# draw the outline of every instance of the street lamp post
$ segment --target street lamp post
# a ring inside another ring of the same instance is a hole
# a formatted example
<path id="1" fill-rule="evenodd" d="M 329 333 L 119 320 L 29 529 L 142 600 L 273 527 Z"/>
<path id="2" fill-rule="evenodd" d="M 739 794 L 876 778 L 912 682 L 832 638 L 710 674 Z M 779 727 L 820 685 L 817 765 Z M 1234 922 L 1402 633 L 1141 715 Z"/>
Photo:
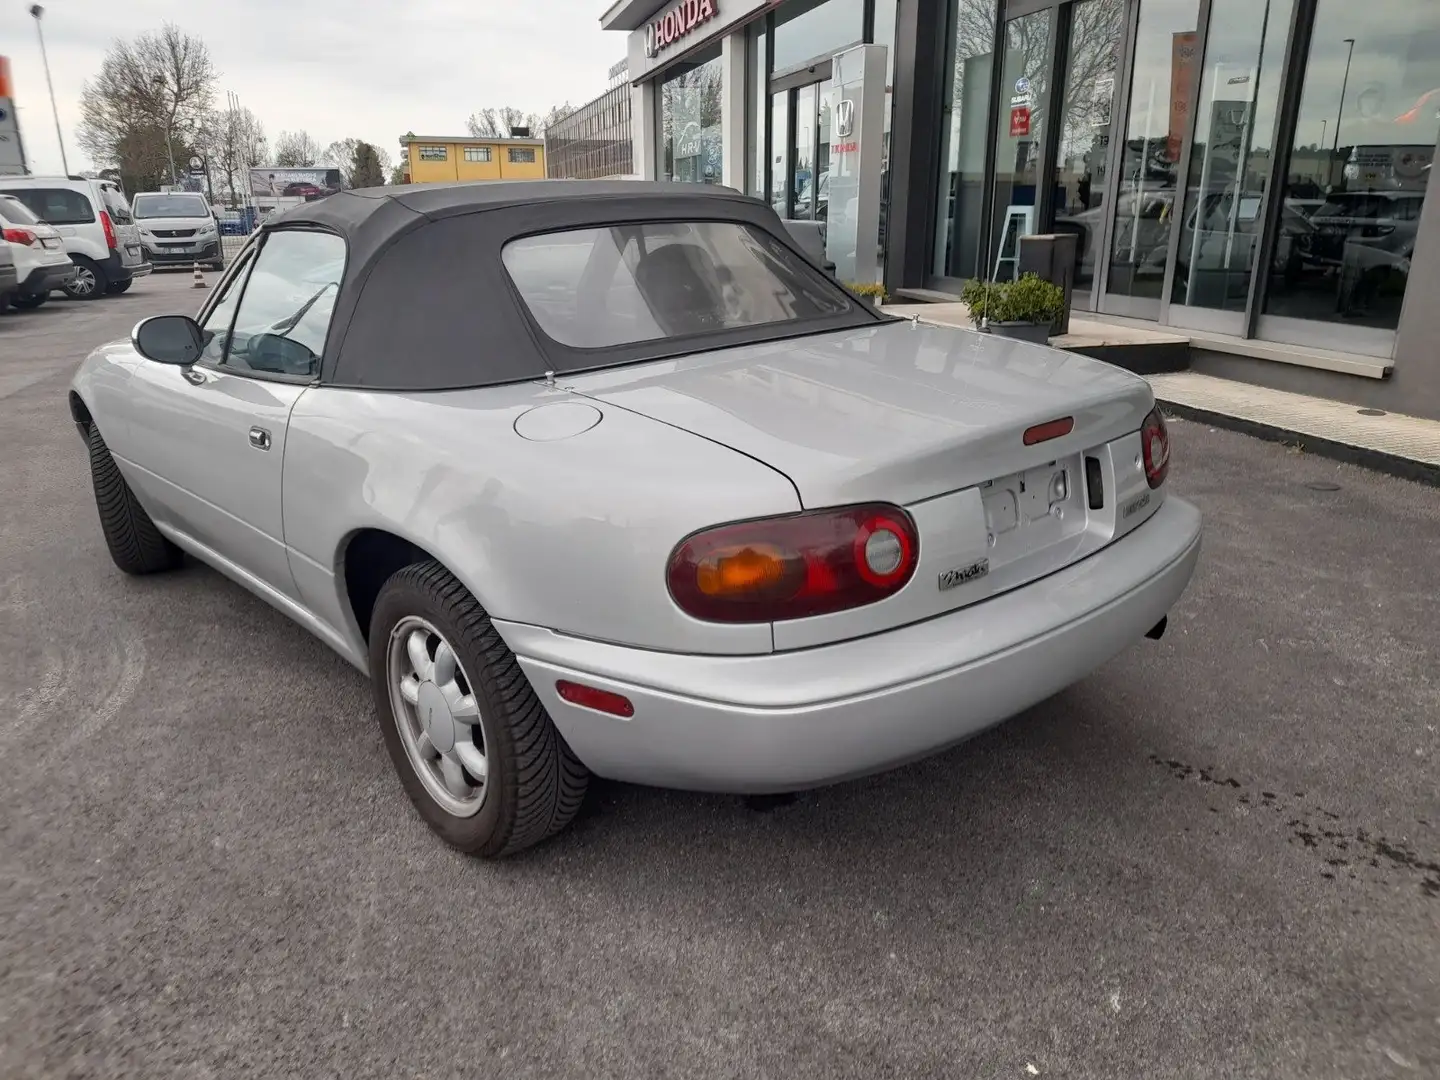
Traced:
<path id="1" fill-rule="evenodd" d="M 174 112 L 173 106 L 167 114 L 165 133 L 166 141 L 167 158 L 169 170 L 169 179 L 166 186 L 173 186 L 176 182 L 176 169 L 173 151 L 173 134 Z M 152 86 L 159 92 L 169 91 L 164 76 L 157 74 L 152 77 Z"/>
<path id="2" fill-rule="evenodd" d="M 43 6 L 37 3 L 30 6 L 29 12 L 34 18 L 47 80 L 47 86 L 52 106 L 63 169 L 66 175 L 69 175 L 68 162 L 64 147 L 61 126 L 48 61 L 48 56 L 44 41 L 41 23 L 44 12 Z"/>
<path id="3" fill-rule="evenodd" d="M 1343 116 L 1344 100 L 1347 87 L 1349 74 L 1353 57 L 1353 51 L 1356 39 L 1347 38 L 1342 40 L 1348 45 L 1347 60 L 1341 86 L 1339 106 L 1337 110 L 1337 119 L 1332 154 L 1338 154 L 1338 142 L 1340 135 L 1341 120 Z"/>

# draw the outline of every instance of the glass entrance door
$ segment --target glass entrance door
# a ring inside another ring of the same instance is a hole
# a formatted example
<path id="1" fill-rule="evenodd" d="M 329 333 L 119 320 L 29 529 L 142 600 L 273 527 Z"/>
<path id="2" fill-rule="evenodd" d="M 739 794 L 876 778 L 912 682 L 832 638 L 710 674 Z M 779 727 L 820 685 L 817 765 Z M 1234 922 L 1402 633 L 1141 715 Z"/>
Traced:
<path id="1" fill-rule="evenodd" d="M 778 138 L 784 138 L 783 150 L 775 154 L 772 205 L 783 218 L 824 221 L 827 215 L 830 136 L 828 81 L 810 83 L 774 94 L 772 98 L 773 130 Z"/>
<path id="2" fill-rule="evenodd" d="M 1125 20 L 1125 0 L 1074 0 L 1010 20 L 1005 24 L 1002 95 L 997 117 L 991 258 L 985 272 L 1003 281 L 1017 274 L 1019 241 L 1022 236 L 1053 231 L 1074 233 L 1076 237 L 1075 306 L 1089 309 L 1099 253 L 1107 224 L 1106 188 L 1111 150 L 1111 123 Z"/>
<path id="3" fill-rule="evenodd" d="M 1072 232 L 1077 236 L 1074 275 L 1074 307 L 1093 309 L 1092 295 L 1106 223 L 1106 193 L 1114 100 L 1124 33 L 1125 11 L 1124 0 L 1082 0 L 1071 7 L 1066 46 L 1060 73 L 1064 96 L 1054 163 L 1055 199 L 1051 226 L 1055 232 Z"/>
<path id="4" fill-rule="evenodd" d="M 1041 180 L 1051 170 L 1043 167 L 1045 132 L 1049 121 L 1055 10 L 1045 9 L 1006 22 L 1000 99 L 996 122 L 995 176 L 992 197 L 993 216 L 990 266 L 985 268 L 994 280 L 1011 280 L 1018 274 L 1019 237 L 1036 233 L 1041 229 Z"/>
<path id="5" fill-rule="evenodd" d="M 1159 320 L 1180 183 L 1182 150 L 1189 124 L 1200 43 L 1198 30 L 1199 0 L 1146 0 L 1139 10 L 1132 63 L 1132 73 L 1119 162 L 1118 191 L 1111 214 L 1105 288 L 1099 304 L 1100 311 Z"/>

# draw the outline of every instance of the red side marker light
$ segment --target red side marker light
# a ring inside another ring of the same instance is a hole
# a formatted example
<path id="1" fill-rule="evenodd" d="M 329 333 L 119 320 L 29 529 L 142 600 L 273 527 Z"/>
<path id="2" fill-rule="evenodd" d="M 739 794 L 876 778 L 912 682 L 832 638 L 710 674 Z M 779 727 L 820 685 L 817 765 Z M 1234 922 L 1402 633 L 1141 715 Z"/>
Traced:
<path id="1" fill-rule="evenodd" d="M 1023 439 L 1024 445 L 1030 446 L 1067 435 L 1074 429 L 1074 421 L 1073 417 L 1068 416 L 1030 427 L 1024 432 Z"/>
<path id="2" fill-rule="evenodd" d="M 570 703 L 612 715 L 628 718 L 634 716 L 634 706 L 629 699 L 619 694 L 565 680 L 558 680 L 556 686 L 560 697 Z"/>

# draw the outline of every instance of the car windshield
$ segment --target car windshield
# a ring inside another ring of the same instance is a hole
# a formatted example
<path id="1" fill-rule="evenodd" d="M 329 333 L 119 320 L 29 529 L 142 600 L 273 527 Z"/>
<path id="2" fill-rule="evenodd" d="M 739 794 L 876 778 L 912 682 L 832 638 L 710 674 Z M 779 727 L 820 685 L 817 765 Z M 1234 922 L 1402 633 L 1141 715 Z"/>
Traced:
<path id="1" fill-rule="evenodd" d="M 133 204 L 133 216 L 137 219 L 164 218 L 202 218 L 210 216 L 209 208 L 203 197 L 198 195 L 143 194 L 135 196 Z"/>
<path id="2" fill-rule="evenodd" d="M 0 196 L 0 216 L 11 224 L 18 225 L 31 225 L 40 224 L 40 220 L 22 203 L 12 196 Z"/>
<path id="3" fill-rule="evenodd" d="M 823 319 L 845 312 L 851 306 L 847 297 L 767 232 L 736 222 L 664 222 L 632 224 L 549 233 L 513 240 L 503 249 L 502 260 L 531 315 L 549 337 L 570 348 L 600 348 L 748 327 Z"/>

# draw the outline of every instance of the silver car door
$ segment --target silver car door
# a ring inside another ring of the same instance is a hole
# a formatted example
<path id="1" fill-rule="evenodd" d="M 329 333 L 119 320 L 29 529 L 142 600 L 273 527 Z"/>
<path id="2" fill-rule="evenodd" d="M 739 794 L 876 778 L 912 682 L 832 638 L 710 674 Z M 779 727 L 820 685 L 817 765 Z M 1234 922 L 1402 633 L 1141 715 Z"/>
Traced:
<path id="1" fill-rule="evenodd" d="M 140 365 L 132 382 L 134 429 L 143 448 L 145 482 L 171 526 L 286 596 L 297 595 L 285 550 L 281 517 L 281 485 L 290 410 L 316 378 L 344 263 L 344 241 L 334 234 L 310 230 L 271 232 L 226 278 L 225 291 L 202 316 L 207 343 L 201 360 L 191 369 L 148 363 Z"/>

